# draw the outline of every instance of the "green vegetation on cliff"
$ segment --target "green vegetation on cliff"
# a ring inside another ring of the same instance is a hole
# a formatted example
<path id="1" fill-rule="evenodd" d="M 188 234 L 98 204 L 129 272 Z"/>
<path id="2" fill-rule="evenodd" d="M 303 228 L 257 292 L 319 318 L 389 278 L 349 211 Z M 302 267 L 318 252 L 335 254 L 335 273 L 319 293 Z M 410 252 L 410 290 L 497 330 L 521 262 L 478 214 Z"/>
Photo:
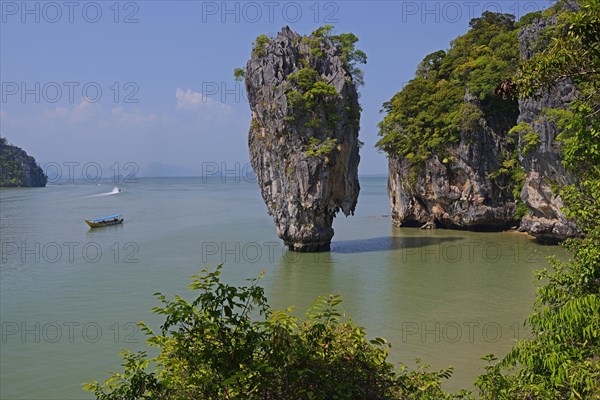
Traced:
<path id="1" fill-rule="evenodd" d="M 6 138 L 0 137 L 0 187 L 17 187 L 46 186 L 47 179 L 42 169 L 37 164 L 35 159 L 20 148 L 9 144 Z"/>
<path id="2" fill-rule="evenodd" d="M 348 73 L 353 81 L 359 86 L 363 84 L 363 72 L 357 65 L 367 63 L 367 55 L 355 46 L 359 39 L 353 33 L 332 34 L 334 27 L 330 25 L 325 25 L 315 30 L 308 36 L 302 38 L 302 43 L 309 46 L 309 50 L 301 61 L 303 68 L 289 76 L 289 83 L 284 87 L 289 108 L 286 118 L 289 122 L 302 118 L 307 118 L 306 127 L 314 129 L 325 128 L 331 130 L 340 119 L 334 102 L 339 96 L 334 86 L 321 77 L 313 65 L 327 54 L 327 47 L 334 46 L 336 54 L 342 60 L 344 68 Z M 261 34 L 254 40 L 252 54 L 263 58 L 267 46 L 271 40 L 268 36 Z M 239 81 L 245 79 L 245 70 L 241 68 L 234 68 L 234 78 Z M 325 110 L 326 125 L 315 116 L 320 109 Z M 360 110 L 352 110 L 354 115 L 357 120 L 360 114 Z"/>
<path id="3" fill-rule="evenodd" d="M 317 71 L 306 63 L 306 66 L 295 73 L 289 76 L 290 85 L 286 89 L 286 93 L 288 105 L 288 114 L 285 119 L 291 120 L 308 115 L 307 127 L 317 129 L 321 127 L 321 121 L 315 117 L 321 109 L 325 110 L 326 123 L 328 128 L 333 128 L 338 121 L 339 117 L 336 112 L 336 108 L 335 99 L 339 96 L 335 88 L 319 75 Z"/>
<path id="4" fill-rule="evenodd" d="M 335 100 L 338 96 L 336 89 L 322 77 L 318 73 L 311 65 L 312 65 L 327 54 L 326 47 L 333 45 L 342 62 L 345 69 L 357 85 L 361 85 L 363 81 L 363 71 L 356 65 L 366 63 L 367 59 L 365 53 L 354 46 L 359 40 L 353 33 L 345 33 L 337 35 L 332 35 L 333 25 L 326 25 L 313 31 L 311 35 L 302 38 L 302 42 L 311 48 L 308 54 L 303 55 L 307 58 L 302 59 L 303 68 L 289 76 L 290 84 L 286 89 L 286 93 L 289 109 L 288 120 L 294 120 L 309 113 L 309 119 L 306 126 L 315 129 L 321 128 L 322 122 L 312 116 L 316 110 L 325 109 L 326 124 L 328 128 L 332 129 L 340 119 L 335 104 Z M 360 109 L 353 114 L 358 118 Z"/>
<path id="5" fill-rule="evenodd" d="M 264 56 L 266 47 L 269 43 L 271 39 L 266 35 L 262 34 L 258 36 L 253 44 L 252 54 L 260 57 Z"/>
<path id="6" fill-rule="evenodd" d="M 313 31 L 309 36 L 301 37 L 295 37 L 293 43 L 299 50 L 300 57 L 299 62 L 301 68 L 290 74 L 282 85 L 287 103 L 287 113 L 284 118 L 288 122 L 299 122 L 303 128 L 301 132 L 310 131 L 305 153 L 309 156 L 324 157 L 330 154 L 336 148 L 334 139 L 324 139 L 323 143 L 320 138 L 329 136 L 340 120 L 340 115 L 342 110 L 338 109 L 340 96 L 333 84 L 318 72 L 319 66 L 328 57 L 337 57 L 341 60 L 343 68 L 347 73 L 346 83 L 354 83 L 357 87 L 363 84 L 363 71 L 357 66 L 366 63 L 367 59 L 366 54 L 361 50 L 356 48 L 358 38 L 352 33 L 333 34 L 334 27 L 330 25 L 325 25 Z M 271 39 L 264 34 L 257 37 L 253 45 L 252 55 L 256 57 L 264 57 Z M 353 122 L 359 123 L 361 107 L 350 105 L 344 110 Z M 246 71 L 241 68 L 234 68 L 234 78 L 239 81 L 246 79 Z"/>
<path id="7" fill-rule="evenodd" d="M 366 54 L 361 50 L 354 47 L 358 41 L 358 37 L 352 33 L 344 33 L 336 35 L 331 34 L 335 26 L 331 25 L 326 25 L 317 29 L 308 37 L 303 38 L 303 42 L 309 45 L 311 49 L 309 54 L 313 57 L 319 58 L 324 56 L 323 47 L 324 41 L 328 40 L 335 46 L 344 65 L 345 70 L 351 75 L 353 80 L 360 86 L 364 83 L 363 71 L 356 65 L 361 64 L 366 64 L 367 60 Z"/>
<path id="8" fill-rule="evenodd" d="M 519 59 L 516 24 L 512 15 L 485 12 L 481 18 L 471 20 L 469 32 L 452 41 L 449 51 L 440 50 L 426 56 L 417 68 L 416 76 L 383 107 L 387 114 L 379 126 L 381 139 L 377 144 L 378 148 L 389 153 L 397 153 L 414 163 L 422 162 L 434 154 L 442 152 L 444 147 L 459 141 L 461 131 L 475 130 L 482 120 L 499 134 L 506 134 L 518 116 L 518 101 L 510 96 L 499 96 L 495 94 L 497 86 L 516 72 Z M 466 93 L 470 99 L 465 101 Z"/>

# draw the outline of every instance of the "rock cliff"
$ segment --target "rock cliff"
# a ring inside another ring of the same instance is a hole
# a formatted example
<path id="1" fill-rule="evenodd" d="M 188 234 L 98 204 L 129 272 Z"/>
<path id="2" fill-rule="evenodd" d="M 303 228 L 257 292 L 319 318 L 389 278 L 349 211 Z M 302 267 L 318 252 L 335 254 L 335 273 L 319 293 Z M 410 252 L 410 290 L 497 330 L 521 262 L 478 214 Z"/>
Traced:
<path id="1" fill-rule="evenodd" d="M 476 230 L 501 230 L 517 225 L 543 243 L 554 243 L 579 234 L 575 225 L 566 219 L 557 187 L 574 181 L 563 166 L 557 141 L 558 129 L 549 110 L 565 110 L 576 96 L 576 89 L 569 80 L 562 81 L 554 88 L 533 98 L 516 100 L 515 84 L 505 78 L 515 74 L 519 60 L 528 60 L 546 45 L 551 36 L 545 29 L 555 24 L 557 8 L 544 13 L 533 13 L 520 25 L 511 25 L 508 16 L 489 13 L 471 22 L 472 31 L 454 41 L 453 46 L 447 53 L 441 51 L 427 56 L 417 69 L 416 77 L 386 105 L 388 114 L 380 125 L 380 135 L 384 137 L 377 145 L 388 153 L 389 165 L 388 187 L 394 224 L 401 226 L 437 227 Z M 484 36 L 494 30 L 503 32 L 505 43 L 515 49 L 513 54 L 496 39 Z M 462 102 L 452 97 L 452 92 L 445 86 L 448 81 L 466 93 Z M 578 8 L 577 1 L 564 1 L 559 7 Z M 445 113 L 454 117 L 433 119 L 430 115 Z M 477 96 L 470 93 L 470 86 L 478 89 Z M 495 81 L 499 85 L 494 89 L 488 84 Z M 469 110 L 466 124 L 463 110 Z M 446 133 L 452 128 L 460 134 Z M 482 54 L 480 49 L 488 49 L 488 54 Z M 495 73 L 503 67 L 502 74 Z"/>
<path id="2" fill-rule="evenodd" d="M 273 38 L 259 37 L 245 69 L 245 80 L 252 117 L 248 138 L 250 160 L 269 214 L 273 217 L 278 235 L 291 250 L 306 252 L 328 251 L 333 234 L 332 221 L 340 210 L 347 216 L 354 213 L 360 189 L 358 180 L 359 148 L 360 143 L 358 137 L 360 113 L 356 84 L 348 64 L 333 41 L 327 36 L 312 35 L 304 38 L 286 27 Z"/>
<path id="3" fill-rule="evenodd" d="M 493 131 L 483 119 L 479 119 L 472 128 L 460 130 L 460 143 L 446 147 L 444 156 L 435 155 L 426 160 L 424 164 L 411 171 L 411 162 L 397 154 L 389 154 L 388 189 L 392 212 L 392 221 L 397 226 L 420 226 L 424 228 L 433 228 L 437 227 L 476 230 L 502 230 L 517 224 L 515 213 L 516 207 L 507 177 L 502 175 L 493 178 L 489 176 L 501 167 L 501 155 L 510 151 L 503 136 Z M 479 106 L 477 100 L 467 92 L 464 101 L 475 107 Z"/>
<path id="4" fill-rule="evenodd" d="M 536 237 L 539 242 L 552 244 L 577 234 L 577 229 L 575 225 L 567 220 L 561 209 L 563 205 L 559 195 L 553 190 L 552 186 L 567 184 L 573 182 L 572 176 L 566 171 L 561 162 L 561 158 L 556 139 L 558 132 L 556 125 L 546 115 L 546 109 L 566 109 L 575 96 L 576 91 L 573 84 L 568 80 L 558 83 L 553 90 L 542 93 L 536 98 L 518 100 L 520 112 L 518 123 L 527 123 L 539 139 L 534 149 L 525 153 L 521 151 L 520 156 L 521 164 L 525 172 L 525 181 L 521 194 L 522 199 L 530 211 L 522 220 L 520 229 Z M 536 48 L 545 44 L 538 41 L 541 32 L 547 27 L 555 23 L 555 17 L 539 18 L 523 28 L 519 33 L 519 41 L 521 56 L 526 60 L 531 58 L 535 53 Z M 567 4 L 566 7 L 575 7 L 576 3 Z"/>
<path id="5" fill-rule="evenodd" d="M 42 169 L 37 164 L 34 158 L 28 155 L 25 151 L 18 147 L 8 144 L 5 138 L 0 137 L 0 187 L 44 187 L 47 182 L 47 178 Z"/>

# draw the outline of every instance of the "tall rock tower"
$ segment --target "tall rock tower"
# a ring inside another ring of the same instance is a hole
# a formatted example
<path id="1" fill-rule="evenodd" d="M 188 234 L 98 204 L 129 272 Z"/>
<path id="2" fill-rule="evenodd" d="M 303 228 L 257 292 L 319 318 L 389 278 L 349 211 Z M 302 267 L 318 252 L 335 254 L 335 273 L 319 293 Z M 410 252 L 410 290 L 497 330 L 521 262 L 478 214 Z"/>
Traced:
<path id="1" fill-rule="evenodd" d="M 273 39 L 261 35 L 255 43 L 251 58 L 246 65 L 245 80 L 252 116 L 248 138 L 251 163 L 269 214 L 273 217 L 278 235 L 291 250 L 305 252 L 328 251 L 334 232 L 332 227 L 333 219 L 340 210 L 347 216 L 354 213 L 360 189 L 358 180 L 360 108 L 356 84 L 357 71 L 337 42 L 341 38 L 329 36 L 328 29 L 315 31 L 311 36 L 301 36 L 285 27 Z"/>

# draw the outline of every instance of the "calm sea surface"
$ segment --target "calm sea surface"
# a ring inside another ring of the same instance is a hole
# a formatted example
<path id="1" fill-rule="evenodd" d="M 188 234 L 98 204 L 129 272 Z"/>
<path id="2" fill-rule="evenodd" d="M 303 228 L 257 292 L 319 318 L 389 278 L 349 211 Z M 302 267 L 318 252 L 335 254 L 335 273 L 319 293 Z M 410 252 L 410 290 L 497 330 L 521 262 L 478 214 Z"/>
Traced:
<path id="1" fill-rule="evenodd" d="M 4 189 L 0 191 L 0 230 L 1 240 L 0 310 L 2 329 L 0 347 L 0 398 L 5 399 L 76 399 L 93 397 L 81 391 L 82 382 L 105 379 L 109 370 L 120 370 L 119 350 L 143 348 L 145 338 L 134 324 L 142 319 L 156 327 L 161 320 L 148 311 L 159 304 L 152 293 L 186 294 L 187 279 L 207 265 L 224 263 L 223 280 L 237 285 L 265 270 L 263 285 L 273 308 L 293 306 L 300 315 L 318 295 L 342 294 L 344 310 L 372 336 L 386 337 L 393 345 L 390 359 L 413 365 L 416 357 L 438 369 L 452 365 L 456 371 L 447 388 L 470 386 L 484 364 L 479 358 L 488 353 L 503 355 L 515 339 L 527 337 L 522 324 L 532 305 L 534 284 L 532 272 L 546 265 L 546 255 L 566 256 L 561 248 L 537 246 L 529 237 L 516 233 L 479 233 L 392 227 L 384 177 L 363 177 L 356 216 L 336 218 L 332 253 L 308 254 L 289 253 L 283 248 L 255 183 L 229 177 L 226 182 L 196 178 L 143 179 L 135 183 L 75 183 L 31 189 Z M 124 212 L 125 224 L 91 231 L 84 223 L 84 219 Z M 123 190 L 113 194 L 115 185 Z"/>

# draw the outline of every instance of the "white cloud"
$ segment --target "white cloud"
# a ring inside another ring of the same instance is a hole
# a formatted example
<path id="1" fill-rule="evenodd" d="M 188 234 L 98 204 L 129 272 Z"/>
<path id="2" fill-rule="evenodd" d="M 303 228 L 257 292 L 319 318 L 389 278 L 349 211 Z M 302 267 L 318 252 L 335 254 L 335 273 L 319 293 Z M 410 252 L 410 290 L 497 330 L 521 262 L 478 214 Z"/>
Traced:
<path id="1" fill-rule="evenodd" d="M 71 108 L 57 106 L 53 109 L 47 109 L 42 112 L 43 117 L 52 119 L 56 118 L 68 120 L 70 122 L 82 122 L 88 120 L 96 114 L 98 106 L 93 103 L 83 100 Z"/>
<path id="2" fill-rule="evenodd" d="M 189 88 L 185 91 L 180 88 L 177 88 L 176 93 L 177 104 L 176 107 L 178 109 L 192 109 L 202 104 L 202 93 L 198 92 L 194 92 Z"/>
<path id="3" fill-rule="evenodd" d="M 177 88 L 175 96 L 176 96 L 177 102 L 176 109 L 181 110 L 209 109 L 213 111 L 229 111 L 232 109 L 229 105 L 219 102 L 217 102 L 200 92 L 193 91 L 189 88 L 185 90 Z"/>
<path id="4" fill-rule="evenodd" d="M 58 106 L 53 109 L 46 109 L 42 112 L 42 116 L 49 118 L 65 118 L 69 115 L 69 110 L 65 107 L 58 107 Z"/>
<path id="5" fill-rule="evenodd" d="M 113 117 L 117 118 L 118 122 L 119 122 L 125 125 L 138 125 L 152 122 L 156 122 L 160 121 L 163 122 L 169 118 L 160 117 L 155 113 L 144 114 L 140 109 L 136 109 L 131 112 L 126 111 L 121 107 L 114 107 L 111 111 Z"/>

